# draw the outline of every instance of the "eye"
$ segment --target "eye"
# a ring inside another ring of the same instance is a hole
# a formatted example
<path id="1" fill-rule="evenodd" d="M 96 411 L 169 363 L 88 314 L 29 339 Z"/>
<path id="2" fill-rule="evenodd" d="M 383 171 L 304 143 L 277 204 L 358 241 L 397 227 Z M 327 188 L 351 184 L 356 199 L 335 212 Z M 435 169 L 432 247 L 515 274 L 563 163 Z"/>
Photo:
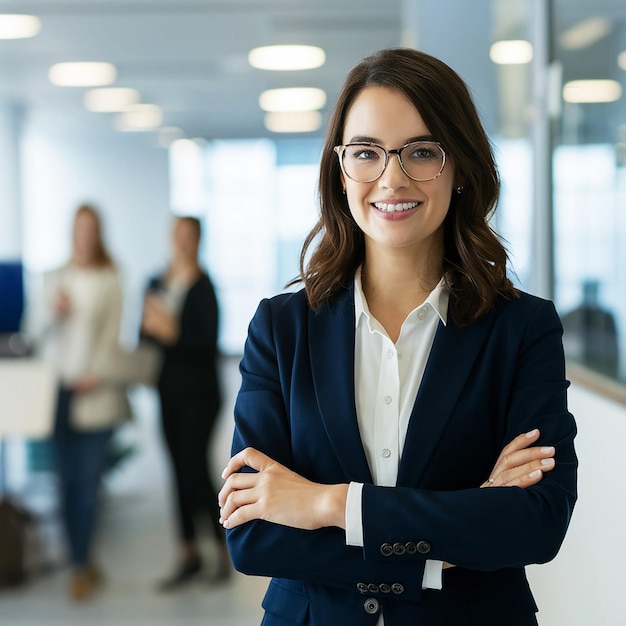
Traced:
<path id="1" fill-rule="evenodd" d="M 422 160 L 431 159 L 439 156 L 438 150 L 434 146 L 421 145 L 419 146 L 411 146 L 407 148 L 408 158 L 416 160 Z"/>
<path id="2" fill-rule="evenodd" d="M 372 161 L 381 158 L 380 152 L 375 147 L 363 145 L 349 145 L 347 148 L 346 153 L 348 157 L 353 160 L 366 161 Z"/>

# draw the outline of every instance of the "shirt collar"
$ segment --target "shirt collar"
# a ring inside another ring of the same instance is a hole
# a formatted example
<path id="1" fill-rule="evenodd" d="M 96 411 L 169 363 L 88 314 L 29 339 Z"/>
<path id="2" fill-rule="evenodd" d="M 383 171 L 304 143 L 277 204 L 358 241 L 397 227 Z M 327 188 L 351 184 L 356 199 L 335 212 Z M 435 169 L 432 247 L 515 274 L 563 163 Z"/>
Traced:
<path id="1" fill-rule="evenodd" d="M 409 316 L 416 310 L 425 306 L 430 305 L 437 314 L 444 325 L 447 325 L 447 319 L 449 299 L 449 293 L 443 277 L 431 292 L 423 304 L 412 311 Z M 369 310 L 365 296 L 363 292 L 361 277 L 361 267 L 359 267 L 355 273 L 354 282 L 355 322 L 355 326 L 358 326 L 362 316 L 369 320 L 373 319 Z"/>

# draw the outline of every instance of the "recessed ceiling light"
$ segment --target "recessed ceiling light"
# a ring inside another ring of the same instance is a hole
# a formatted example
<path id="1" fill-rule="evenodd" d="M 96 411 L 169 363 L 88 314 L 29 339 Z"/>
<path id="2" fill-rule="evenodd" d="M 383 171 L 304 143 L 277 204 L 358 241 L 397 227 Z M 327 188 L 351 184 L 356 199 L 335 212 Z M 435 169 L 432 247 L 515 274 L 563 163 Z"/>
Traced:
<path id="1" fill-rule="evenodd" d="M 621 69 L 626 71 L 626 50 L 625 50 L 618 55 L 618 64 Z"/>
<path id="2" fill-rule="evenodd" d="M 140 95 L 137 90 L 129 88 L 96 88 L 86 92 L 84 96 L 84 105 L 89 111 L 98 112 L 118 112 L 126 110 L 130 106 L 138 103 L 140 99 Z"/>
<path id="3" fill-rule="evenodd" d="M 289 111 L 285 112 L 270 112 L 265 115 L 264 123 L 267 129 L 273 132 L 282 133 L 311 132 L 319 129 L 322 122 L 322 114 L 318 111 Z"/>
<path id="4" fill-rule="evenodd" d="M 320 109 L 326 104 L 326 95 L 324 91 L 318 88 L 284 88 L 267 90 L 260 95 L 259 104 L 262 109 L 269 112 L 292 111 L 308 111 Z"/>
<path id="5" fill-rule="evenodd" d="M 0 39 L 14 39 L 29 38 L 37 35 L 41 28 L 41 22 L 37 16 L 21 14 L 0 14 Z"/>
<path id="6" fill-rule="evenodd" d="M 560 37 L 560 43 L 563 48 L 572 50 L 577 49 L 583 49 L 592 45 L 609 34 L 611 30 L 611 24 L 608 19 L 598 17 L 584 20 L 562 33 Z"/>
<path id="7" fill-rule="evenodd" d="M 122 113 L 118 115 L 115 121 L 115 129 L 125 131 L 136 131 L 151 130 L 160 126 L 163 120 L 163 113 L 159 106 L 152 104 L 137 104 L 130 107 Z"/>
<path id="8" fill-rule="evenodd" d="M 620 83 L 614 80 L 597 79 L 595 80 L 576 80 L 566 83 L 563 88 L 563 98 L 566 102 L 573 103 L 604 103 L 617 101 L 621 98 L 622 90 Z"/>
<path id="9" fill-rule="evenodd" d="M 303 70 L 316 68 L 322 66 L 325 62 L 326 56 L 324 50 L 316 46 L 304 45 L 274 45 L 256 48 L 249 52 L 248 58 L 249 64 L 258 69 L 283 71 L 290 70 Z"/>
<path id="10" fill-rule="evenodd" d="M 53 65 L 48 72 L 49 79 L 53 84 L 61 86 L 102 86 L 110 84 L 115 81 L 117 73 L 115 66 L 110 63 L 100 62 L 66 62 Z"/>
<path id="11" fill-rule="evenodd" d="M 533 49 L 530 42 L 523 40 L 502 40 L 494 43 L 490 49 L 490 57 L 493 62 L 497 64 L 527 64 L 533 59 Z"/>

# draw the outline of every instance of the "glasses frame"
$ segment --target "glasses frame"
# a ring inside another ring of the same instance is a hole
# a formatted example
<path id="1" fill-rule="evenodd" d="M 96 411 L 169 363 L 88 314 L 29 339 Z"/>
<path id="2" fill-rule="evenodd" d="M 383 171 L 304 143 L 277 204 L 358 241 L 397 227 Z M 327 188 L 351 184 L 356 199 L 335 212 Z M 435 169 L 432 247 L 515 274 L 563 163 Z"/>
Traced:
<path id="1" fill-rule="evenodd" d="M 439 142 L 423 140 L 425 141 L 418 141 L 410 142 L 397 149 L 392 149 L 388 150 L 378 144 L 367 142 L 355 142 L 343 145 L 334 146 L 333 150 L 338 156 L 341 169 L 345 176 L 354 181 L 360 183 L 370 183 L 379 179 L 384 173 L 389 162 L 389 156 L 395 154 L 402 170 L 407 177 L 417 182 L 426 182 L 437 179 L 443 172 L 446 162 L 446 153 Z M 346 172 L 343 161 L 345 149 L 351 146 L 360 146 L 378 148 L 384 152 L 385 156 L 385 160 L 381 172 L 375 177 L 371 179 L 363 181 L 356 180 Z M 401 154 L 406 148 L 416 144 L 422 144 L 435 145 L 442 152 L 442 163 L 439 172 L 434 176 L 426 178 L 416 178 L 410 175 L 407 171 L 402 160 Z"/>

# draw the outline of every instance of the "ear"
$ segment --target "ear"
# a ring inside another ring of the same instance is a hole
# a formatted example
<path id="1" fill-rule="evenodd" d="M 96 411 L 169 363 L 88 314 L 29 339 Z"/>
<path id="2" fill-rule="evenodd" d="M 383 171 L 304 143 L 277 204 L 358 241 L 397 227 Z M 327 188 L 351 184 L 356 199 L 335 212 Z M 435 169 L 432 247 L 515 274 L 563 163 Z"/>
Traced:
<path id="1" fill-rule="evenodd" d="M 346 193 L 346 183 L 343 171 L 340 170 L 340 179 L 344 194 Z"/>

